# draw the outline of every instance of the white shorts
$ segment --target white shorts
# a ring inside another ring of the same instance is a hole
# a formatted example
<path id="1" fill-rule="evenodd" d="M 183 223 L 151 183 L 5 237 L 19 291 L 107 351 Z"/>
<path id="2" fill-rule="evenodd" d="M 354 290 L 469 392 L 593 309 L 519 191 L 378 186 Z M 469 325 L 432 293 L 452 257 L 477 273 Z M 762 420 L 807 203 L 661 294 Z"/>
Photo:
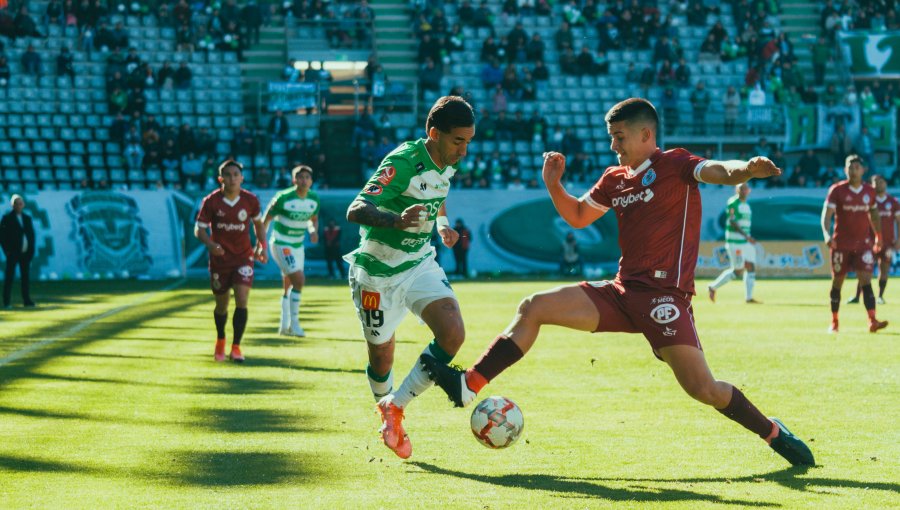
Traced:
<path id="1" fill-rule="evenodd" d="M 282 274 L 287 275 L 303 271 L 305 259 L 305 251 L 304 247 L 294 247 L 279 245 L 270 242 L 270 255 L 279 267 Z"/>
<path id="2" fill-rule="evenodd" d="M 351 265 L 349 272 L 349 281 L 353 300 L 365 340 L 374 345 L 380 345 L 389 341 L 409 310 L 420 317 L 425 307 L 436 300 L 455 297 L 445 273 L 433 258 L 429 257 L 414 268 L 403 274 L 388 278 L 372 277 L 356 265 Z"/>
<path id="3" fill-rule="evenodd" d="M 756 245 L 749 243 L 726 243 L 726 247 L 732 270 L 743 270 L 745 267 L 745 263 L 756 264 Z"/>

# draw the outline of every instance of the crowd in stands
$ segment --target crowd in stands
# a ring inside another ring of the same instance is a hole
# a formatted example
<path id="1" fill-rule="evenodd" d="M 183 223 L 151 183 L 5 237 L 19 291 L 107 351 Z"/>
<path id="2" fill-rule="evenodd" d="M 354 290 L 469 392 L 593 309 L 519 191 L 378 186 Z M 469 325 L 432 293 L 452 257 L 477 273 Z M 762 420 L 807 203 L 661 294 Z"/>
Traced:
<path id="1" fill-rule="evenodd" d="M 324 29 L 327 40 L 332 48 L 371 48 L 372 42 L 373 22 L 375 18 L 375 10 L 369 5 L 367 0 L 346 0 L 339 2 L 335 2 L 320 0 L 296 0 L 283 3 L 283 13 L 287 23 L 294 23 L 300 26 L 318 26 Z"/>

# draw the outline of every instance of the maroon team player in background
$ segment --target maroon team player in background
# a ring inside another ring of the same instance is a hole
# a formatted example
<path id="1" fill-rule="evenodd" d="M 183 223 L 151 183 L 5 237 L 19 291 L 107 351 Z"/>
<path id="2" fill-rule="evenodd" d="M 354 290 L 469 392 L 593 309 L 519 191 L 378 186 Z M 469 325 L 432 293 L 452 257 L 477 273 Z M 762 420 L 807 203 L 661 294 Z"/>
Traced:
<path id="1" fill-rule="evenodd" d="M 887 326 L 887 321 L 878 321 L 876 317 L 876 303 L 871 283 L 875 260 L 874 254 L 882 250 L 881 223 L 876 202 L 876 193 L 874 188 L 863 181 L 865 168 L 859 155 L 849 155 L 845 161 L 845 172 L 848 179 L 835 184 L 829 189 L 823 210 L 821 225 L 825 242 L 830 247 L 833 280 L 830 293 L 832 316 L 832 321 L 829 331 L 835 333 L 839 330 L 838 312 L 841 300 L 841 288 L 848 272 L 856 272 L 864 303 L 869 319 L 869 331 L 873 333 Z M 832 219 L 834 229 L 832 235 Z"/>
<path id="2" fill-rule="evenodd" d="M 871 181 L 876 193 L 876 204 L 881 221 L 881 227 L 882 243 L 881 250 L 875 253 L 875 262 L 879 270 L 879 293 L 876 304 L 886 304 L 883 297 L 885 291 L 895 250 L 900 249 L 900 240 L 896 235 L 896 228 L 900 226 L 900 202 L 893 196 L 887 193 L 887 181 L 880 175 L 873 175 Z M 858 283 L 855 297 L 848 301 L 848 303 L 858 303 L 862 289 Z"/>
<path id="3" fill-rule="evenodd" d="M 714 378 L 707 364 L 693 320 L 694 271 L 697 262 L 701 216 L 700 182 L 730 185 L 781 174 L 781 170 L 765 157 L 756 157 L 748 161 L 709 161 L 681 149 L 662 152 L 657 146 L 658 114 L 648 100 L 632 98 L 615 105 L 605 116 L 613 150 L 621 166 L 610 167 L 588 193 L 579 198 L 570 195 L 561 183 L 566 157 L 554 152 L 545 154 L 543 179 L 558 213 L 574 228 L 585 228 L 612 210 L 619 224 L 620 268 L 615 280 L 587 282 L 557 288 L 529 296 L 520 303 L 517 314 L 504 333 L 498 336 L 472 368 L 465 372 L 449 367 L 424 354 L 420 359 L 432 377 L 458 407 L 468 404 L 489 381 L 523 357 L 536 341 L 541 325 L 556 325 L 587 332 L 616 332 L 643 333 L 657 357 L 668 364 L 683 389 L 692 397 L 708 405 L 760 436 L 778 453 L 794 465 L 814 465 L 814 458 L 808 447 L 779 421 L 765 417 L 734 385 Z"/>
<path id="4" fill-rule="evenodd" d="M 265 264 L 267 260 L 267 247 L 265 241 L 265 232 L 258 196 L 241 188 L 243 180 L 242 165 L 234 160 L 226 160 L 220 166 L 218 171 L 221 188 L 207 195 L 203 200 L 197 218 L 194 231 L 195 235 L 210 251 L 209 268 L 212 291 L 215 297 L 214 317 L 217 335 L 214 357 L 216 361 L 224 361 L 226 340 L 225 333 L 231 291 L 232 287 L 235 298 L 235 308 L 232 321 L 233 329 L 232 347 L 229 357 L 236 362 L 244 362 L 244 357 L 239 346 L 248 320 L 248 299 L 254 276 L 254 258 Z M 251 222 L 255 230 L 257 241 L 255 249 L 251 244 L 250 231 Z"/>

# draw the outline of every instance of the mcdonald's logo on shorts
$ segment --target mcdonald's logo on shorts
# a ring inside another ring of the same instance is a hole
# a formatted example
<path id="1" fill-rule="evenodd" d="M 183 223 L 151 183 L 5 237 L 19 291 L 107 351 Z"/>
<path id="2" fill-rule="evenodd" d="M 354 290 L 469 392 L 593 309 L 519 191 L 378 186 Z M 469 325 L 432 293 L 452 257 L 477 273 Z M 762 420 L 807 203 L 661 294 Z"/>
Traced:
<path id="1" fill-rule="evenodd" d="M 369 292 L 364 290 L 361 292 L 361 296 L 362 308 L 365 310 L 376 310 L 380 308 L 380 293 L 376 292 Z"/>
<path id="2" fill-rule="evenodd" d="M 291 249 L 287 247 L 283 247 L 282 250 L 282 254 L 283 256 L 287 256 L 291 255 Z"/>

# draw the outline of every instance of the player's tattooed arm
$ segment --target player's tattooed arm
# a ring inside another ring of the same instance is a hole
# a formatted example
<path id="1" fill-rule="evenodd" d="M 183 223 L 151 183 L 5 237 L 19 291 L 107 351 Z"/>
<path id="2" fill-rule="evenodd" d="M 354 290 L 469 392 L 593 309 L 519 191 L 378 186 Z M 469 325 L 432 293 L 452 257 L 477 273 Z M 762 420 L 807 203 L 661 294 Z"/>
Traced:
<path id="1" fill-rule="evenodd" d="M 375 204 L 362 198 L 357 198 L 350 205 L 347 212 L 347 220 L 351 222 L 363 225 L 382 228 L 392 228 L 403 229 L 418 226 L 424 220 L 422 217 L 426 207 L 422 205 L 414 205 L 407 208 L 399 215 L 386 211 L 379 210 Z"/>
<path id="2" fill-rule="evenodd" d="M 699 181 L 711 184 L 732 185 L 740 184 L 754 178 L 766 178 L 782 174 L 782 170 L 777 167 L 768 158 L 756 156 L 748 161 L 734 160 L 722 161 L 710 160 L 696 171 L 695 175 Z"/>

